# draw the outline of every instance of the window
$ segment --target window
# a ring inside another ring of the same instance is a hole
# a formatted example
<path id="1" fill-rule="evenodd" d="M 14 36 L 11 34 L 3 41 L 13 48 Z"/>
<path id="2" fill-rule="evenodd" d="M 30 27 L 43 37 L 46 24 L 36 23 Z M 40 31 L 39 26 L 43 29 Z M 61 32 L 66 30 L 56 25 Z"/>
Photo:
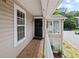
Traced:
<path id="1" fill-rule="evenodd" d="M 53 33 L 59 33 L 59 21 L 53 21 Z"/>
<path id="2" fill-rule="evenodd" d="M 47 26 L 49 34 L 50 33 L 59 33 L 60 29 L 59 28 L 60 26 L 59 21 L 53 21 L 55 20 L 51 21 L 47 21 Z"/>
<path id="3" fill-rule="evenodd" d="M 47 21 L 47 26 L 49 34 L 50 33 L 52 32 L 52 21 Z"/>
<path id="4" fill-rule="evenodd" d="M 14 30 L 15 34 L 14 35 L 15 39 L 14 37 L 15 41 L 15 46 L 16 46 L 21 43 L 21 42 L 25 40 L 26 36 L 26 16 L 25 18 L 26 14 L 26 11 L 22 9 L 22 8 L 15 4 L 14 7 L 14 17 L 15 21 L 14 24 L 15 22 L 14 26 L 15 26 Z"/>
<path id="5" fill-rule="evenodd" d="M 25 29 L 24 31 L 25 25 L 25 14 L 22 12 L 18 10 L 17 11 L 17 37 L 18 41 L 24 38 L 25 36 Z"/>

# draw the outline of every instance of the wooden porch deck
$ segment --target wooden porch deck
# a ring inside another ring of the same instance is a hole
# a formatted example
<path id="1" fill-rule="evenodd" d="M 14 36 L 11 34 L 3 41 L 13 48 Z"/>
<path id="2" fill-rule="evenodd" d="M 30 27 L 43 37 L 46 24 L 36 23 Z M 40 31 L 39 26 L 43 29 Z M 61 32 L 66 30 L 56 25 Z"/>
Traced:
<path id="1" fill-rule="evenodd" d="M 44 53 L 43 55 L 44 52 L 43 51 L 43 40 L 37 40 L 33 39 L 24 49 L 18 56 L 17 58 L 43 58 Z"/>

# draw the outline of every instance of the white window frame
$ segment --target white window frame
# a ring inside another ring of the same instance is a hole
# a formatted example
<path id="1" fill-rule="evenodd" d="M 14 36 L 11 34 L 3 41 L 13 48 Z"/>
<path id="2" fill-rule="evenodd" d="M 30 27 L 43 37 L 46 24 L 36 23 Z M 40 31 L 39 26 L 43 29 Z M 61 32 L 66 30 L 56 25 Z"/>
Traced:
<path id="1" fill-rule="evenodd" d="M 58 34 L 60 33 L 60 22 L 61 21 L 55 20 L 52 22 L 53 24 L 53 33 Z M 59 25 L 59 29 L 58 27 L 57 30 L 59 32 L 54 32 L 55 28 L 54 30 L 55 26 L 54 25 L 58 25 L 57 28 Z M 59 22 L 58 24 L 54 24 L 54 22 Z"/>
<path id="2" fill-rule="evenodd" d="M 16 4 L 14 4 L 14 47 L 15 47 L 22 43 L 22 41 L 23 43 L 26 38 L 26 11 Z M 18 10 L 24 13 L 25 15 L 25 37 L 19 41 L 18 42 L 17 35 L 17 10 Z"/>
<path id="3" fill-rule="evenodd" d="M 52 22 L 52 34 L 61 34 L 61 25 L 60 20 L 48 20 L 46 21 L 51 21 Z M 59 23 L 59 33 L 54 33 L 53 31 L 54 31 L 53 27 L 54 29 L 53 23 L 54 21 L 58 21 Z M 47 27 L 48 31 L 50 30 L 48 29 Z"/>

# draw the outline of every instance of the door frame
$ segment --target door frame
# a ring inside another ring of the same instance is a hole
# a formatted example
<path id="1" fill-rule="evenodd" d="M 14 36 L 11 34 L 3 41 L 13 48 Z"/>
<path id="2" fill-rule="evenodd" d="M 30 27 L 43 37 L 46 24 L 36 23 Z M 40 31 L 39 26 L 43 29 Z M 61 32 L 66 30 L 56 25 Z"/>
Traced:
<path id="1" fill-rule="evenodd" d="M 33 23 L 33 36 L 34 38 L 35 28 L 35 21 L 34 20 L 37 19 L 42 19 L 42 38 L 46 37 L 44 35 L 44 30 L 45 32 L 44 27 L 44 21 L 43 17 L 34 17 Z"/>

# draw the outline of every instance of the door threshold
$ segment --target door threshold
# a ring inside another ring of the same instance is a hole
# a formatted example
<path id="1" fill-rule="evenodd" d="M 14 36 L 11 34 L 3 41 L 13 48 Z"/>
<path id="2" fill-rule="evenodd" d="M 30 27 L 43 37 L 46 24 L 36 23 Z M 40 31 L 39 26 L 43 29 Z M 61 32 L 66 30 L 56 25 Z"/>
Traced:
<path id="1" fill-rule="evenodd" d="M 42 40 L 44 38 L 40 37 L 35 37 L 32 39 Z"/>

